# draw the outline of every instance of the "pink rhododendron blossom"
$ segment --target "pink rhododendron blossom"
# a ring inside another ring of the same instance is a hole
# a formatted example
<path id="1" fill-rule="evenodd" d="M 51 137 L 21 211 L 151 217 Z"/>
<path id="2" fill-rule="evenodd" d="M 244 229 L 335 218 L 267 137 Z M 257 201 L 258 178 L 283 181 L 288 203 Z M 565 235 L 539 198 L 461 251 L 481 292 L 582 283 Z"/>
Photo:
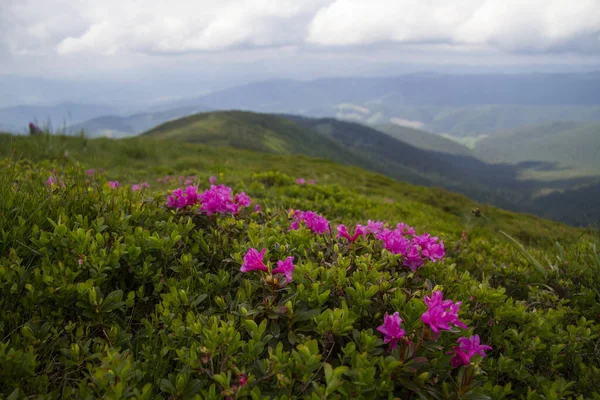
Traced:
<path id="1" fill-rule="evenodd" d="M 251 198 L 244 192 L 240 192 L 240 193 L 236 195 L 235 200 L 236 203 L 241 207 L 249 207 L 251 203 Z"/>
<path id="2" fill-rule="evenodd" d="M 484 359 L 486 356 L 485 352 L 494 349 L 489 346 L 480 344 L 480 338 L 478 335 L 474 335 L 468 338 L 466 337 L 460 337 L 457 341 L 460 346 L 453 347 L 452 351 L 446 354 L 454 354 L 451 360 L 451 364 L 454 369 L 462 365 L 469 365 L 472 357 L 477 354 L 481 355 Z"/>
<path id="3" fill-rule="evenodd" d="M 330 231 L 329 225 L 329 221 L 322 216 L 312 211 L 307 211 L 305 212 L 298 210 L 293 211 L 293 216 L 294 220 L 291 224 L 289 230 L 295 230 L 299 229 L 300 222 L 303 222 L 306 227 L 315 233 L 322 234 Z"/>
<path id="4" fill-rule="evenodd" d="M 398 223 L 396 229 L 400 231 L 403 235 L 415 235 L 415 229 L 401 222 L 402 223 Z"/>
<path id="5" fill-rule="evenodd" d="M 206 212 L 209 216 L 215 213 L 225 213 L 229 212 L 235 214 L 239 211 L 239 205 L 235 203 L 232 194 L 232 189 L 224 185 L 220 185 L 218 186 L 212 185 L 211 188 L 202 193 L 201 198 L 202 203 L 201 210 Z"/>
<path id="6" fill-rule="evenodd" d="M 408 254 L 410 246 L 410 240 L 404 237 L 400 231 L 396 230 L 391 230 L 385 229 L 376 237 L 383 241 L 384 247 L 391 252 L 395 254 L 401 254 L 405 256 Z"/>
<path id="7" fill-rule="evenodd" d="M 428 309 L 421 317 L 422 322 L 429 326 L 433 332 L 438 333 L 442 330 L 451 330 L 449 323 L 467 330 L 468 326 L 458 319 L 458 312 L 462 303 L 462 302 L 455 303 L 451 300 L 443 300 L 443 295 L 442 291 L 436 291 L 432 293 L 431 297 L 425 296 L 424 301 L 428 307 Z"/>
<path id="8" fill-rule="evenodd" d="M 84 261 L 82 257 L 80 256 L 78 260 L 78 263 L 80 266 L 84 264 Z"/>
<path id="9" fill-rule="evenodd" d="M 399 312 L 395 312 L 391 317 L 386 312 L 383 324 L 376 329 L 384 335 L 384 343 L 390 343 L 392 350 L 396 348 L 398 341 L 405 335 L 405 331 L 400 327 L 402 320 L 399 315 Z"/>
<path id="10" fill-rule="evenodd" d="M 301 185 L 304 185 L 305 183 L 305 179 L 301 178 L 299 178 L 296 180 L 296 184 L 297 183 Z"/>
<path id="11" fill-rule="evenodd" d="M 178 189 L 173 190 L 170 196 L 168 196 L 167 200 L 166 205 L 171 208 L 185 208 L 187 205 L 187 201 L 185 197 L 184 193 L 182 189 L 178 188 Z"/>
<path id="12" fill-rule="evenodd" d="M 244 261 L 240 269 L 241 272 L 249 272 L 255 270 L 259 270 L 263 271 L 268 272 L 268 267 L 264 264 L 263 260 L 265 252 L 266 252 L 266 248 L 263 248 L 260 253 L 254 248 L 250 248 L 246 254 L 243 259 Z"/>
<path id="13" fill-rule="evenodd" d="M 213 176 L 210 176 L 209 179 L 209 183 L 212 185 L 216 184 L 217 180 L 217 178 Z"/>
<path id="14" fill-rule="evenodd" d="M 144 182 L 141 184 L 142 188 L 148 188 L 150 186 L 148 182 Z"/>
<path id="15" fill-rule="evenodd" d="M 185 185 L 191 185 L 193 183 L 193 179 L 186 179 L 184 182 Z"/>
<path id="16" fill-rule="evenodd" d="M 405 255 L 405 259 L 403 265 L 409 268 L 413 273 L 419 268 L 424 265 L 423 259 L 417 247 L 411 247 Z"/>
<path id="17" fill-rule="evenodd" d="M 289 256 L 291 257 L 287 257 L 285 261 L 278 261 L 277 264 L 277 268 L 272 269 L 272 274 L 275 274 L 280 273 L 286 276 L 286 282 L 288 282 L 292 281 L 292 273 L 295 267 L 293 264 L 294 257 Z"/>
<path id="18" fill-rule="evenodd" d="M 117 181 L 109 181 L 108 184 L 109 182 L 109 186 L 111 189 L 115 189 L 118 188 L 119 184 L 119 182 Z"/>
<path id="19" fill-rule="evenodd" d="M 198 190 L 197 186 L 187 186 L 185 191 L 184 194 L 186 200 L 186 204 L 187 206 L 191 206 L 196 205 L 199 199 L 199 195 L 197 191 Z"/>
<path id="20" fill-rule="evenodd" d="M 239 377 L 239 384 L 240 386 L 244 386 L 246 385 L 248 380 L 248 376 L 245 374 L 240 374 Z"/>
<path id="21" fill-rule="evenodd" d="M 339 224 L 337 228 L 337 238 L 343 237 L 345 238 L 350 242 L 354 242 L 358 237 L 362 236 L 366 236 L 367 232 L 367 229 L 363 226 L 359 224 L 356 225 L 355 234 L 351 235 L 347 232 L 347 228 L 343 224 Z"/>
<path id="22" fill-rule="evenodd" d="M 435 262 L 442 259 L 445 254 L 443 242 L 437 243 L 438 237 L 432 237 L 428 234 L 425 234 L 421 236 L 415 236 L 413 239 L 413 245 L 418 246 L 421 250 L 423 257 L 428 258 L 433 262 Z"/>
<path id="23" fill-rule="evenodd" d="M 131 188 L 132 191 L 137 191 L 141 190 L 141 185 L 139 184 L 133 184 Z"/>
<path id="24" fill-rule="evenodd" d="M 313 185 L 315 184 L 315 180 L 311 179 L 309 181 L 308 179 L 308 184 Z"/>
<path id="25" fill-rule="evenodd" d="M 163 183 L 163 178 L 157 178 L 157 182 L 159 183 Z"/>
<path id="26" fill-rule="evenodd" d="M 254 207 L 254 211 L 255 213 L 259 213 L 261 212 L 261 208 L 259 204 L 256 204 Z"/>
<path id="27" fill-rule="evenodd" d="M 380 221 L 376 221 L 368 220 L 368 222 L 366 228 L 368 232 L 372 234 L 377 235 L 383 232 L 384 226 L 384 222 Z"/>
<path id="28" fill-rule="evenodd" d="M 95 169 L 88 169 L 87 171 L 86 169 L 86 174 L 91 177 L 92 176 L 95 174 Z"/>

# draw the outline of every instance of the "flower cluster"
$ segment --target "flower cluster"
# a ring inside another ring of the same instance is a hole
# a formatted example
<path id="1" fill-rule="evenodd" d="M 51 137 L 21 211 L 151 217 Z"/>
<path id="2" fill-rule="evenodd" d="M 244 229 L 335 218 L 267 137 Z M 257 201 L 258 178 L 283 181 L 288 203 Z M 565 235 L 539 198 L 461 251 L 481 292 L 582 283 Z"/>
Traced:
<path id="1" fill-rule="evenodd" d="M 341 224 L 337 226 L 337 238 L 343 237 L 347 239 L 351 243 L 355 241 L 358 237 L 363 236 L 367 236 L 368 232 L 367 228 L 359 224 L 356 225 L 355 232 L 352 236 L 347 231 L 347 229 L 345 225 Z"/>
<path id="2" fill-rule="evenodd" d="M 468 326 L 458 319 L 458 312 L 462 303 L 463 302 L 457 302 L 455 303 L 451 300 L 443 300 L 443 292 L 438 290 L 432 293 L 431 297 L 427 296 L 423 297 L 428 309 L 421 317 L 421 321 L 430 327 L 433 332 L 438 333 L 442 330 L 451 330 L 449 323 L 467 330 Z"/>
<path id="3" fill-rule="evenodd" d="M 238 193 L 234 198 L 232 194 L 232 189 L 224 185 L 211 185 L 211 187 L 202 193 L 198 193 L 198 186 L 187 186 L 185 190 L 180 188 L 173 190 L 171 194 L 167 199 L 166 205 L 171 208 L 175 208 L 180 209 L 201 203 L 200 210 L 204 211 L 208 216 L 217 213 L 229 213 L 238 214 L 240 207 L 249 207 L 251 203 L 251 198 L 243 192 Z"/>
<path id="4" fill-rule="evenodd" d="M 269 272 L 269 267 L 265 264 L 263 260 L 266 248 L 263 248 L 260 252 L 252 247 L 246 254 L 243 259 L 244 261 L 240 269 L 240 271 L 245 273 L 256 270 L 267 272 Z M 272 269 L 271 274 L 275 275 L 277 274 L 281 274 L 286 277 L 286 282 L 292 282 L 292 273 L 295 267 L 293 264 L 294 257 L 290 256 L 285 259 L 287 260 L 277 262 L 277 267 Z"/>
<path id="5" fill-rule="evenodd" d="M 423 323 L 429 326 L 432 331 L 439 334 L 440 330 L 450 331 L 449 323 L 467 330 L 469 327 L 459 320 L 457 314 L 460 308 L 461 302 L 454 303 L 452 300 L 443 300 L 443 294 L 440 290 L 432 293 L 431 297 L 425 296 L 424 300 L 429 309 L 420 317 Z M 452 367 L 456 368 L 462 365 L 470 365 L 471 358 L 478 353 L 482 358 L 486 357 L 485 350 L 492 350 L 492 347 L 480 344 L 480 338 L 477 334 L 470 337 L 460 337 L 456 342 L 460 344 L 446 354 L 454 355 L 451 360 Z M 391 350 L 395 349 L 399 340 L 406 335 L 405 331 L 401 328 L 402 319 L 397 311 L 391 316 L 385 314 L 383 324 L 376 329 L 384 335 L 384 343 L 390 343 Z"/>
<path id="6" fill-rule="evenodd" d="M 108 181 L 109 187 L 112 189 L 117 189 L 119 186 L 119 182 L 117 181 Z"/>
<path id="7" fill-rule="evenodd" d="M 408 267 L 413 272 L 425 264 L 425 262 L 428 258 L 432 263 L 442 259 L 445 253 L 443 241 L 438 242 L 438 237 L 432 237 L 428 234 L 417 236 L 414 229 L 402 223 L 398 223 L 395 230 L 385 229 L 382 230 L 375 236 L 383 242 L 384 248 L 395 254 L 401 254 L 404 258 L 404 266 Z"/>
<path id="8" fill-rule="evenodd" d="M 303 223 L 309 229 L 315 233 L 322 234 L 330 231 L 329 222 L 326 218 L 312 211 L 307 211 L 293 210 L 292 213 L 293 220 L 290 226 L 289 230 L 298 230 L 301 223 Z"/>

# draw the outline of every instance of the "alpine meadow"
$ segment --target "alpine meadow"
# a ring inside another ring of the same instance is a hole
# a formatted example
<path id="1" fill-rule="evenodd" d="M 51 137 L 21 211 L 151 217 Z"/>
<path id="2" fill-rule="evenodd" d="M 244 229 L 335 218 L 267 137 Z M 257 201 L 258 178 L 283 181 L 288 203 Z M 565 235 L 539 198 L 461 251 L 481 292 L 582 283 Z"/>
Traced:
<path id="1" fill-rule="evenodd" d="M 424 0 L 77 0 L 0 0 L 0 400 L 297 400 L 600 400 L 600 0 Z"/>

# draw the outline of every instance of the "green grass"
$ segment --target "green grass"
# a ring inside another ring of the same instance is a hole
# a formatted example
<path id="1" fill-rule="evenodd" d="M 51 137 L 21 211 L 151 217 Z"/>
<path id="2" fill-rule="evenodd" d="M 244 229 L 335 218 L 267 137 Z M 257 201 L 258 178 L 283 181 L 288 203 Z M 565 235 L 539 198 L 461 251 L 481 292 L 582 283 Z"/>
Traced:
<path id="1" fill-rule="evenodd" d="M 532 217 L 478 205 L 464 197 L 441 190 L 416 187 L 356 168 L 304 156 L 261 154 L 244 150 L 156 140 L 147 137 L 119 140 L 56 136 L 16 137 L 1 135 L 0 140 L 0 224 L 2 236 L 0 258 L 0 362 L 0 393 L 1 397 L 158 398 L 284 397 L 379 398 L 420 396 L 426 398 L 595 398 L 600 378 L 596 346 L 600 260 L 596 252 L 598 237 L 593 233 Z M 443 264 L 428 264 L 416 274 L 410 274 L 374 239 L 362 239 L 351 245 L 330 235 L 316 236 L 305 230 L 288 232 L 288 208 L 313 209 L 337 224 L 366 223 L 367 218 L 410 223 L 418 232 L 439 236 L 447 246 Z M 212 216 L 167 210 L 163 205 L 170 186 L 155 183 L 164 174 L 193 175 L 202 189 L 211 174 L 238 192 L 244 190 L 264 211 L 260 214 L 243 212 L 238 216 Z M 460 318 L 472 328 L 469 332 L 444 332 L 438 340 L 429 340 L 419 315 L 427 308 L 422 299 L 435 288 L 444 290 L 444 297 L 463 302 Z M 267 264 L 293 255 L 296 267 L 292 283 L 278 288 L 257 272 L 239 273 L 242 257 L 250 247 L 268 248 Z M 458 336 L 476 334 L 493 347 L 485 359 L 455 370 L 450 367 L 448 352 Z M 375 329 L 382 322 L 384 314 L 399 311 L 414 348 L 403 342 L 392 352 Z M 128 185 L 146 180 L 152 184 L 148 191 L 132 192 Z M 64 183 L 49 190 L 44 183 L 51 171 Z M 104 168 L 104 174 L 88 178 L 85 168 Z M 317 185 L 297 185 L 295 178 L 316 179 Z M 111 191 L 105 180 L 119 180 L 121 188 Z M 464 374 L 475 374 L 469 384 L 459 378 Z M 239 378 L 248 374 L 248 385 L 239 386 Z M 480 218 L 470 211 L 481 206 Z"/>
<path id="2" fill-rule="evenodd" d="M 598 234 L 530 216 L 479 205 L 462 196 L 439 189 L 412 186 L 364 170 L 306 156 L 269 154 L 142 137 L 118 140 L 58 136 L 24 137 L 0 136 L 0 398 L 218 399 L 223 398 L 310 398 L 568 399 L 599 398 L 600 374 L 598 353 L 600 265 Z M 332 231 L 341 222 L 350 227 L 371 219 L 409 223 L 420 234 L 427 232 L 445 241 L 444 262 L 428 263 L 414 274 L 402 265 L 401 257 L 382 248 L 382 243 L 371 236 L 349 243 L 332 235 L 315 235 L 307 230 L 289 231 L 289 209 L 315 210 L 330 219 Z M 174 212 L 163 205 L 174 184 L 159 184 L 156 179 L 166 174 L 189 176 L 204 190 L 211 175 L 237 193 L 244 190 L 263 211 L 244 210 L 238 215 L 205 215 L 196 208 Z M 459 316 L 470 330 L 455 329 L 433 336 L 420 317 L 427 308 L 424 298 L 441 289 L 445 299 L 462 302 Z M 293 280 L 289 284 L 260 271 L 239 272 L 248 248 L 267 249 L 266 265 L 294 256 Z M 472 358 L 472 365 L 451 368 L 449 354 L 458 337 L 476 334 L 492 348 L 485 359 Z M 393 351 L 376 328 L 397 311 L 407 336 Z M 131 192 L 130 184 L 148 181 L 152 186 L 142 192 Z M 44 183 L 51 173 L 62 183 L 49 188 Z M 316 179 L 316 185 L 298 185 L 297 178 Z M 102 167 L 105 173 L 88 176 L 85 169 Z M 119 180 L 119 189 L 110 189 L 106 180 Z M 480 206 L 480 217 L 470 211 Z"/>

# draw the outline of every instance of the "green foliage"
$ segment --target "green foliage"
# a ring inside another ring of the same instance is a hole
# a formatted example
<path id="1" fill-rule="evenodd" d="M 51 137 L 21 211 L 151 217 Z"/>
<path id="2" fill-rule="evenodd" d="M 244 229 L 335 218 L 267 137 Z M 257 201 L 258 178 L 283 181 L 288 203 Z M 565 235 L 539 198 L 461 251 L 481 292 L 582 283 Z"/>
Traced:
<path id="1" fill-rule="evenodd" d="M 0 396 L 4 398 L 230 398 L 375 398 L 504 399 L 600 398 L 599 338 L 600 260 L 597 235 L 547 221 L 476 205 L 464 197 L 439 190 L 414 187 L 363 171 L 303 157 L 264 156 L 237 150 L 175 144 L 167 148 L 155 141 L 140 139 L 118 142 L 60 138 L 55 155 L 40 156 L 39 138 L 23 138 L 15 151 L 2 152 L 24 157 L 19 161 L 9 158 L 1 161 L 0 229 Z M 351 225 L 374 219 L 408 223 L 445 240 L 446 259 L 411 273 L 374 238 L 361 238 L 352 244 L 333 235 L 314 235 L 306 229 L 289 231 L 288 208 L 313 209 L 336 223 Z M 169 210 L 163 205 L 170 187 L 154 184 L 165 173 L 195 174 L 201 188 L 207 187 L 210 174 L 237 191 L 246 191 L 263 210 L 258 213 L 248 209 L 235 216 Z M 424 296 L 443 288 L 445 297 L 462 302 L 461 317 L 470 327 L 469 331 L 444 332 L 435 340 L 421 321 Z M 265 261 L 272 265 L 288 256 L 294 256 L 293 282 L 282 284 L 257 271 L 240 273 L 241 260 L 249 247 L 268 249 Z M 451 369 L 448 352 L 459 336 L 477 334 L 493 348 L 485 359 L 474 359 L 470 366 Z M 392 351 L 377 330 L 385 313 L 399 312 L 408 337 Z M 128 184 L 146 179 L 152 188 L 133 193 Z M 317 185 L 297 185 L 297 176 L 317 179 Z M 89 177 L 83 169 L 101 167 L 107 172 Z M 111 190 L 105 180 L 119 178 L 121 187 Z M 49 188 L 44 183 L 51 173 L 59 182 Z M 481 207 L 482 217 L 471 216 L 470 208 Z M 529 263 L 532 259 L 543 268 L 543 275 Z M 512 238 L 509 244 L 497 229 L 507 232 Z"/>

